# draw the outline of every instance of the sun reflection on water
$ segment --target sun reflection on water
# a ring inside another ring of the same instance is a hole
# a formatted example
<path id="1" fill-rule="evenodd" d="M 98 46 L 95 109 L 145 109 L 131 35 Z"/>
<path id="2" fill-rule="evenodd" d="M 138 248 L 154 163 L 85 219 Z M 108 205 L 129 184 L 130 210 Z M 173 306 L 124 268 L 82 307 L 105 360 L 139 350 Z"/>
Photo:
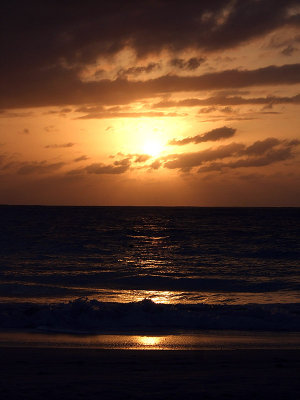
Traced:
<path id="1" fill-rule="evenodd" d="M 151 347 L 152 346 L 156 346 L 160 344 L 161 340 L 161 338 L 160 337 L 144 336 L 139 336 L 138 339 L 139 344 L 143 346 Z"/>

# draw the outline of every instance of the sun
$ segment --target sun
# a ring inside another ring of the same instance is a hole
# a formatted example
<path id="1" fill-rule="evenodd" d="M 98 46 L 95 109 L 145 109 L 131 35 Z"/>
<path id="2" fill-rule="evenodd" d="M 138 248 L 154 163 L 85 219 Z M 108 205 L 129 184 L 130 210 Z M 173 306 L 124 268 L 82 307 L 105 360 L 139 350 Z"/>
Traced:
<path id="1" fill-rule="evenodd" d="M 166 154 L 170 150 L 168 143 L 170 139 L 174 138 L 175 133 L 180 125 L 180 123 L 175 124 L 170 118 L 165 118 L 164 120 L 156 118 L 139 118 L 123 122 L 114 122 L 117 124 L 114 129 L 115 135 L 110 135 L 108 139 L 114 140 L 113 144 L 116 152 L 120 152 L 126 154 L 142 155 L 153 158 L 157 158 Z"/>
<path id="2" fill-rule="evenodd" d="M 161 142 L 158 140 L 154 138 L 150 138 L 152 139 L 148 139 L 144 142 L 142 147 L 143 153 L 147 154 L 153 157 L 157 157 L 163 150 L 163 146 Z"/>

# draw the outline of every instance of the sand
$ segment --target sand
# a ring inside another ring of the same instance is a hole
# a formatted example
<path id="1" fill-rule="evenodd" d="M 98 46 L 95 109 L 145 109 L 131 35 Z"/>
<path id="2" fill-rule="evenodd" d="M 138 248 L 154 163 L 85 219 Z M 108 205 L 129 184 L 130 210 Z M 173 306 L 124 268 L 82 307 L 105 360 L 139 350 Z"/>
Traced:
<path id="1" fill-rule="evenodd" d="M 0 399 L 40 399 L 73 399 L 173 399 L 291 399 L 295 400 L 300 398 L 300 350 L 232 350 L 190 351 L 160 351 L 77 349 L 51 348 L 0 348 Z"/>

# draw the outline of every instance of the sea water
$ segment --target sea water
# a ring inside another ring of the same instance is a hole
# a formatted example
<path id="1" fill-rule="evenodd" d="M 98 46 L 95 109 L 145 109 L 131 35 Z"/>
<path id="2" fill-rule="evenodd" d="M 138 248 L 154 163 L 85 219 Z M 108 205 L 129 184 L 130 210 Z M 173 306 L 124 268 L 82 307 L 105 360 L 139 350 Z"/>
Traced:
<path id="1" fill-rule="evenodd" d="M 296 332 L 300 330 L 299 262 L 300 258 L 300 208 L 203 208 L 181 207 L 51 207 L 29 206 L 0 206 L 0 329 L 27 329 L 51 332 L 112 333 L 127 332 L 179 332 L 203 330 L 250 330 Z"/>

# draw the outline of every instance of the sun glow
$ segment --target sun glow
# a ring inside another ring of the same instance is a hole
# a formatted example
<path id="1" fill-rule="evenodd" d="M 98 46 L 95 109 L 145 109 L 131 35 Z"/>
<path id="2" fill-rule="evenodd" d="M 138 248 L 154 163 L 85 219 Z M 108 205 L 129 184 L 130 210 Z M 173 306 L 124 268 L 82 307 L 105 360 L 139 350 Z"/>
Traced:
<path id="1" fill-rule="evenodd" d="M 143 153 L 147 154 L 153 157 L 157 157 L 163 150 L 163 146 L 158 139 L 152 138 L 150 139 L 148 139 L 144 142 L 142 150 L 143 150 Z"/>
<path id="2" fill-rule="evenodd" d="M 187 127 L 187 123 L 179 118 L 145 118 L 119 119 L 114 120 L 112 125 L 105 126 L 105 129 L 109 129 L 107 134 L 100 137 L 95 135 L 95 139 L 99 144 L 99 146 L 94 146 L 90 151 L 101 148 L 105 145 L 110 148 L 111 152 L 116 154 L 120 152 L 124 154 L 139 155 L 147 155 L 156 158 L 167 154 L 172 148 L 168 145 L 169 141 L 175 137 L 181 137 L 186 133 Z M 96 132 L 100 129 L 104 129 L 99 125 Z"/>

